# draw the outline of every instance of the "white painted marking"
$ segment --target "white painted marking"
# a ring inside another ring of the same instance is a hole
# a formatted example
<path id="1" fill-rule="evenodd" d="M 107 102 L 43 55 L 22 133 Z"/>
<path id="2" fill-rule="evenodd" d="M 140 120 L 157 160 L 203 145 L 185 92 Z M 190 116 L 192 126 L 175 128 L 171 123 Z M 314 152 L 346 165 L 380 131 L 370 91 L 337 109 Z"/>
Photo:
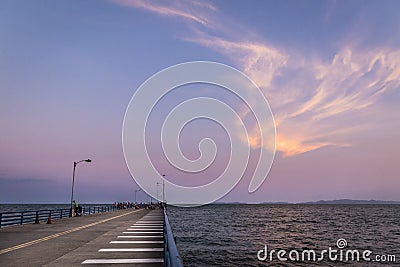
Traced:
<path id="1" fill-rule="evenodd" d="M 163 225 L 133 225 L 129 227 L 138 228 L 158 228 L 163 229 Z"/>
<path id="2" fill-rule="evenodd" d="M 131 231 L 137 232 L 137 231 L 141 232 L 139 231 L 152 232 L 163 232 L 163 229 L 134 229 L 130 228 L 126 230 Z"/>
<path id="3" fill-rule="evenodd" d="M 163 233 L 163 231 L 159 231 L 147 232 L 140 231 L 138 232 L 122 232 L 125 234 L 136 234 L 134 233 L 139 234 L 158 234 L 162 235 Z"/>
<path id="4" fill-rule="evenodd" d="M 105 249 L 99 249 L 98 252 L 153 252 L 162 251 L 165 249 L 161 248 L 107 248 Z"/>
<path id="5" fill-rule="evenodd" d="M 164 225 L 133 225 L 129 227 L 140 228 L 161 228 L 162 230 L 163 226 Z"/>
<path id="6" fill-rule="evenodd" d="M 158 226 L 162 226 L 165 224 L 161 223 L 136 223 L 133 225 L 142 226 L 151 226 L 155 225 Z"/>
<path id="7" fill-rule="evenodd" d="M 134 224 L 136 225 L 132 225 L 129 227 L 138 227 L 136 228 L 144 227 L 153 228 L 151 227 L 160 228 L 164 228 L 164 225 L 152 225 L 154 224 L 148 225 L 139 224 L 141 225 Z"/>
<path id="8" fill-rule="evenodd" d="M 138 225 L 136 224 L 130 227 L 161 227 L 162 229 L 163 225 L 159 224 L 140 224 Z"/>
<path id="9" fill-rule="evenodd" d="M 142 228 L 129 228 L 126 230 L 131 231 L 161 231 L 164 229 L 160 228 L 156 229 Z"/>
<path id="10" fill-rule="evenodd" d="M 159 222 L 146 223 L 142 223 L 139 222 L 134 224 L 135 225 L 163 225 L 163 223 Z"/>
<path id="11" fill-rule="evenodd" d="M 110 241 L 110 243 L 115 244 L 126 244 L 124 243 L 131 244 L 148 244 L 163 243 L 163 241 L 144 241 L 140 240 L 142 241 Z"/>
<path id="12" fill-rule="evenodd" d="M 127 236 L 123 235 L 125 236 L 118 236 L 118 238 L 162 238 L 163 236 L 164 235 L 150 236 Z"/>
<path id="13" fill-rule="evenodd" d="M 126 264 L 145 263 L 163 263 L 165 259 L 161 258 L 146 258 L 144 259 L 91 259 L 83 261 L 82 264 Z"/>

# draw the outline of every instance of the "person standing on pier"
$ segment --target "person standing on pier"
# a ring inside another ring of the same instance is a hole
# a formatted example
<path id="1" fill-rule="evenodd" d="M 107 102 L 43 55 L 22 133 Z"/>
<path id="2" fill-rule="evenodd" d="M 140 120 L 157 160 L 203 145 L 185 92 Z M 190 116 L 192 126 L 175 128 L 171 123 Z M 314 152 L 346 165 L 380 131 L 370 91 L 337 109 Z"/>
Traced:
<path id="1" fill-rule="evenodd" d="M 76 201 L 74 199 L 73 204 L 74 204 L 75 216 L 79 216 L 81 215 L 81 211 L 82 209 Z"/>

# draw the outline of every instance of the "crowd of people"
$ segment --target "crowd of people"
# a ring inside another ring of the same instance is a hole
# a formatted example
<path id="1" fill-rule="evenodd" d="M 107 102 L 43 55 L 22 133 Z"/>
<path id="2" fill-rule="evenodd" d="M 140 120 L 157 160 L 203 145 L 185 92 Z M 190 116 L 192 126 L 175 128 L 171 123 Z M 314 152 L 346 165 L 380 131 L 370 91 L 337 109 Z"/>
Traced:
<path id="1" fill-rule="evenodd" d="M 141 203 L 125 202 L 114 202 L 113 207 L 118 210 L 123 209 L 133 208 L 136 209 L 142 208 L 149 209 L 153 209 L 161 207 L 165 206 L 164 205 L 164 203 L 160 202 L 155 202 L 145 203 L 139 202 Z"/>
<path id="2" fill-rule="evenodd" d="M 147 203 L 139 202 L 141 203 L 127 202 L 114 202 L 113 205 L 115 210 L 128 209 L 132 208 L 135 209 L 141 209 L 139 208 L 150 209 L 163 208 L 166 204 L 162 202 L 153 202 Z M 79 205 L 77 201 L 73 200 L 73 208 L 71 212 L 73 213 L 73 216 L 82 216 L 83 214 L 83 206 Z"/>

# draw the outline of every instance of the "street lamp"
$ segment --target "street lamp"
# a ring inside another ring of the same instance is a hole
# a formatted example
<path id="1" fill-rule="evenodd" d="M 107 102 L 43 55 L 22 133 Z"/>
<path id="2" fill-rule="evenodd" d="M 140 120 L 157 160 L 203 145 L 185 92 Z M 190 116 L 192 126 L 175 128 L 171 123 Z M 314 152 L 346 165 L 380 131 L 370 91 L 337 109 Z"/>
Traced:
<path id="1" fill-rule="evenodd" d="M 165 202 L 165 186 L 164 179 L 163 177 L 162 188 L 162 202 Z M 162 183 L 157 182 L 157 186 L 158 185 Z M 164 174 L 161 176 L 165 177 L 166 175 Z M 157 188 L 157 194 L 158 192 L 158 186 Z"/>
<path id="2" fill-rule="evenodd" d="M 87 159 L 85 160 L 81 160 L 77 162 L 74 162 L 73 174 L 72 181 L 72 192 L 71 196 L 70 211 L 70 217 L 74 216 L 73 215 L 73 202 L 74 190 L 74 186 L 75 172 L 77 164 L 79 164 L 81 162 L 88 162 L 88 163 L 92 162 L 91 159 Z"/>
<path id="3" fill-rule="evenodd" d="M 137 190 L 135 190 L 135 204 L 137 202 L 136 199 L 136 193 L 143 190 L 139 189 Z"/>
<path id="4" fill-rule="evenodd" d="M 163 174 L 162 177 L 163 175 L 163 203 L 165 203 L 166 202 L 165 197 L 165 181 L 164 183 L 165 179 L 165 176 L 167 175 Z"/>

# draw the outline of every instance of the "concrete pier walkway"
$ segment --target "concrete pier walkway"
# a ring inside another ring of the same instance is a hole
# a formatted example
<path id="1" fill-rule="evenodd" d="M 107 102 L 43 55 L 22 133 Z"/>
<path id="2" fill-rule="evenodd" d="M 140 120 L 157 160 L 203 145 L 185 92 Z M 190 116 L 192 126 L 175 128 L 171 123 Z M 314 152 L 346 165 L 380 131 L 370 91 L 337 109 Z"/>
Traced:
<path id="1" fill-rule="evenodd" d="M 135 210 L 127 209 L 112 212 L 96 214 L 87 216 L 62 219 L 55 221 L 51 224 L 47 224 L 14 226 L 0 229 L 0 266 L 113 266 L 117 265 L 136 266 L 164 266 L 164 256 L 163 223 L 164 217 L 162 209 L 149 210 L 143 209 Z"/>

